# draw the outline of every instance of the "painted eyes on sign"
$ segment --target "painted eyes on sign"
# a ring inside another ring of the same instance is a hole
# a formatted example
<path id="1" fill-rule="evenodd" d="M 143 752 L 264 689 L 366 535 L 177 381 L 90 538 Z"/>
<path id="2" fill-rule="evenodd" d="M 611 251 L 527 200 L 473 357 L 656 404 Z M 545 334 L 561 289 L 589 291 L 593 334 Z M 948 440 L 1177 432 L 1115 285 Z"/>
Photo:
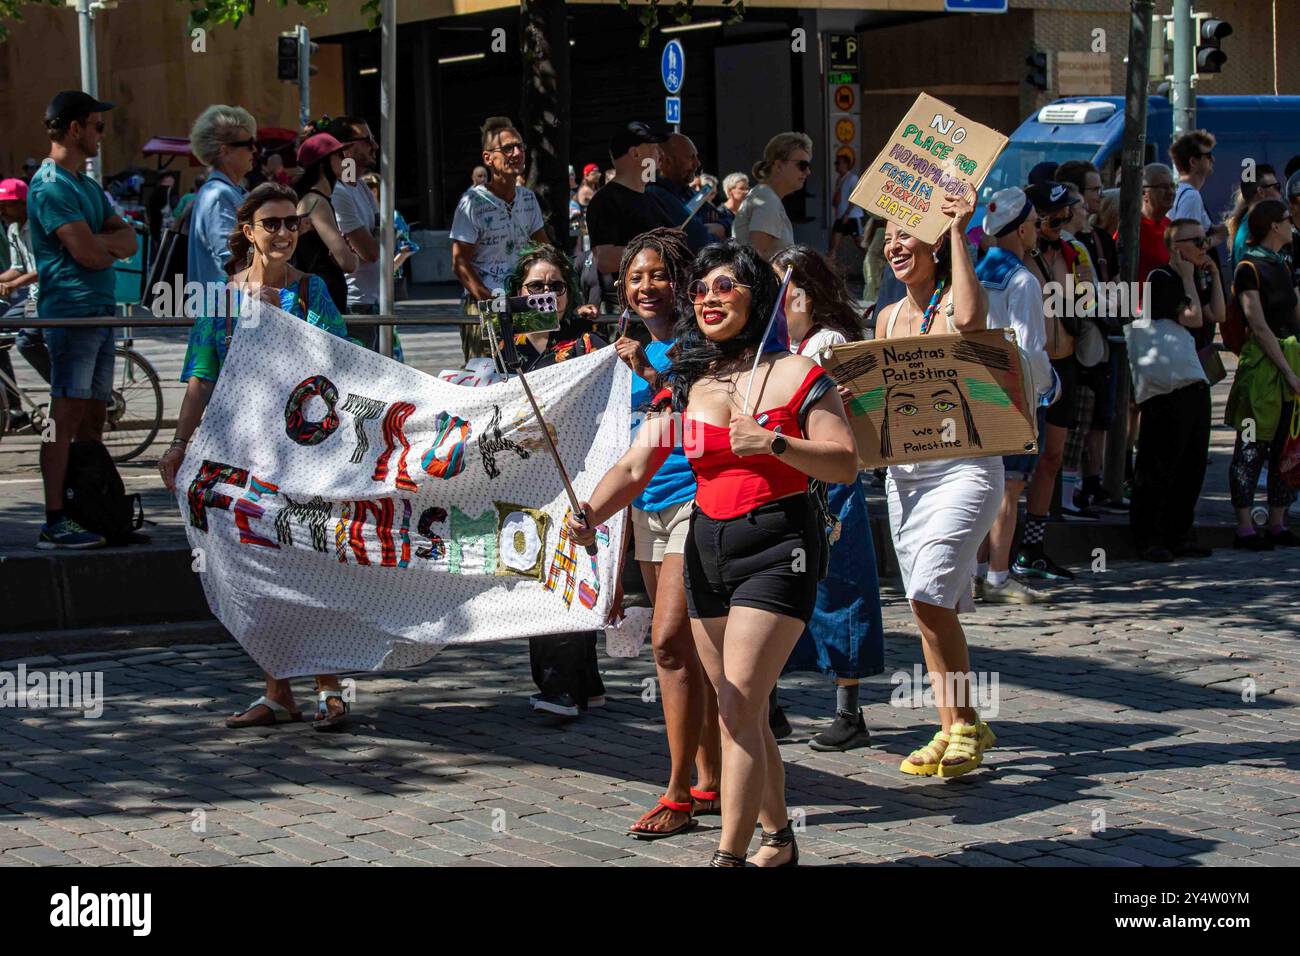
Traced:
<path id="1" fill-rule="evenodd" d="M 919 411 L 918 406 L 911 402 L 907 402 L 897 406 L 895 410 L 897 414 L 901 414 L 909 417 L 916 415 Z"/>
<path id="2" fill-rule="evenodd" d="M 956 408 L 956 403 L 945 399 L 936 400 L 933 406 L 936 411 L 946 412 Z"/>

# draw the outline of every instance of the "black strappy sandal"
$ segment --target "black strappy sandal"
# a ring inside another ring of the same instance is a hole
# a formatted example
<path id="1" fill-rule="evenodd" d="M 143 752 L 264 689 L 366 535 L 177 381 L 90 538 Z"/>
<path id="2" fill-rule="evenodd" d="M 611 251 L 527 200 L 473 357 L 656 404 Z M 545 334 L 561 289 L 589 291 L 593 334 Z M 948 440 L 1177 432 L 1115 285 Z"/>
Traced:
<path id="1" fill-rule="evenodd" d="M 708 866 L 713 867 L 743 867 L 747 866 L 745 858 L 726 851 L 717 850 L 711 859 Z"/>
<path id="2" fill-rule="evenodd" d="M 792 846 L 792 854 L 790 860 L 777 866 L 797 866 L 799 861 L 799 852 L 790 820 L 781 830 L 775 832 L 761 831 L 761 838 L 760 845 L 765 847 L 782 848 Z"/>

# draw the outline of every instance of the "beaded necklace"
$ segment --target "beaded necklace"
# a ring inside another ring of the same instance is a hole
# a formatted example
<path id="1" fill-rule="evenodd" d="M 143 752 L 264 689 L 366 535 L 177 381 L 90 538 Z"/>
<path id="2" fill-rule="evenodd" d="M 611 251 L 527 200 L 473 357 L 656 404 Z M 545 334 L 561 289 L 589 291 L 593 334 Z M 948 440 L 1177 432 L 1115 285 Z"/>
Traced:
<path id="1" fill-rule="evenodd" d="M 919 334 L 924 335 L 928 333 L 938 308 L 938 305 L 942 295 L 944 287 L 944 281 L 940 280 L 937 285 L 928 305 L 923 313 L 922 324 Z"/>

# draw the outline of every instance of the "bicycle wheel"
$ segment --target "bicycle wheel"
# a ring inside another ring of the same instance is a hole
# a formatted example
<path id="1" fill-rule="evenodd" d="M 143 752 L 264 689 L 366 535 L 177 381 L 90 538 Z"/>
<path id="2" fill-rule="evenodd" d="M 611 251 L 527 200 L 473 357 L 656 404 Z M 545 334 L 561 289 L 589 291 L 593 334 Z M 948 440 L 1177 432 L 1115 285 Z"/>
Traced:
<path id="1" fill-rule="evenodd" d="M 115 379 L 111 402 L 108 406 L 103 440 L 114 462 L 125 462 L 144 452 L 153 442 L 161 427 L 163 416 L 163 399 L 161 387 L 155 370 L 141 355 L 131 349 L 118 345 L 114 351 L 121 365 L 115 369 Z"/>

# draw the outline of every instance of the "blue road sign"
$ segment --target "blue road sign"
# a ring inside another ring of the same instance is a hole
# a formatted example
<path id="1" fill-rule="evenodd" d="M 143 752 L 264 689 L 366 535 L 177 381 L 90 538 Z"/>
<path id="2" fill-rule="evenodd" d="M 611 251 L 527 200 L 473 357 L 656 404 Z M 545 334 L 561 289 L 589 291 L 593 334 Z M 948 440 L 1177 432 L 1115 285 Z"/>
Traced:
<path id="1" fill-rule="evenodd" d="M 1008 0 L 945 0 L 945 12 L 969 12 L 992 13 L 1006 13 L 1008 8 Z"/>
<path id="2" fill-rule="evenodd" d="M 681 124 L 681 97 L 671 96 L 665 97 L 665 122 L 669 124 Z"/>
<path id="3" fill-rule="evenodd" d="M 684 82 L 684 69 L 685 65 L 684 48 L 679 40 L 672 39 L 665 45 L 661 57 L 661 77 L 665 88 L 669 94 L 674 95 L 678 94 Z"/>

